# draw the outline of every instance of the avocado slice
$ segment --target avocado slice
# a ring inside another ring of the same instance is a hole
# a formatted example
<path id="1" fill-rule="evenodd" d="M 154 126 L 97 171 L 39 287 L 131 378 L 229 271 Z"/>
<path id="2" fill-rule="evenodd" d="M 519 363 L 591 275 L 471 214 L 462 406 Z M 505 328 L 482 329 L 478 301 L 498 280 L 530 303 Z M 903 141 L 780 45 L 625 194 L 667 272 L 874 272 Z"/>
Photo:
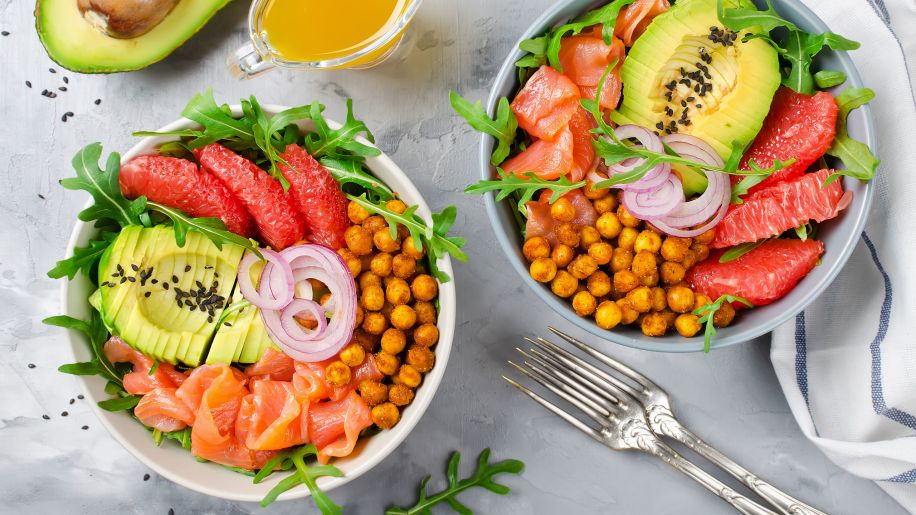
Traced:
<path id="1" fill-rule="evenodd" d="M 188 232 L 183 248 L 177 245 L 173 228 L 164 226 L 151 227 L 129 226 L 124 229 L 102 256 L 99 267 L 100 298 L 98 303 L 103 320 L 113 333 L 135 348 L 156 359 L 174 364 L 180 362 L 190 366 L 198 366 L 205 356 L 217 327 L 217 321 L 235 285 L 237 268 L 244 251 L 241 247 L 227 244 L 220 250 L 204 236 L 195 232 Z"/>
<path id="2" fill-rule="evenodd" d="M 37 0 L 35 11 L 36 26 L 39 37 L 51 58 L 62 66 L 73 71 L 85 73 L 106 73 L 128 71 L 144 68 L 166 57 L 205 25 L 215 13 L 227 4 L 229 0 L 180 0 L 177 4 L 163 3 L 163 9 L 171 9 L 161 20 L 138 36 L 125 38 L 123 33 L 114 37 L 98 27 L 97 16 L 84 17 L 77 0 Z"/>
<path id="3" fill-rule="evenodd" d="M 780 83 L 777 52 L 760 38 L 742 42 L 742 37 L 749 32 L 761 32 L 755 27 L 735 33 L 723 27 L 717 18 L 717 0 L 679 0 L 671 9 L 654 19 L 645 32 L 633 45 L 621 69 L 624 99 L 620 108 L 610 116 L 618 124 L 633 123 L 655 130 L 661 134 L 672 132 L 691 134 L 709 143 L 724 160 L 730 154 L 733 140 L 745 146 L 757 135 L 768 112 L 774 94 Z M 753 5 L 749 0 L 723 0 L 725 7 L 749 7 Z M 700 183 L 692 184 L 691 188 L 706 187 Z"/>
<path id="4" fill-rule="evenodd" d="M 269 346 L 273 346 L 258 309 L 249 304 L 229 314 L 222 320 L 208 352 L 206 364 L 223 363 L 239 363 L 248 364 L 257 362 Z"/>

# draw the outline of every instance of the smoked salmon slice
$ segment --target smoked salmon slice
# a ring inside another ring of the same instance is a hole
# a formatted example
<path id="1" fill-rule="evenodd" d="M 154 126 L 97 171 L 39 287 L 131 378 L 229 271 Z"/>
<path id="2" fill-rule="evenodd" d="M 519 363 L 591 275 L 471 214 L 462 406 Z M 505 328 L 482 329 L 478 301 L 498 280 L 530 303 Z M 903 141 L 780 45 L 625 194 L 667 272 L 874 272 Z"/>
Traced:
<path id="1" fill-rule="evenodd" d="M 145 425 L 164 432 L 170 432 L 180 430 L 194 423 L 195 415 L 182 400 L 177 397 L 176 388 L 160 387 L 145 394 L 134 409 L 134 415 Z"/>
<path id="2" fill-rule="evenodd" d="M 504 171 L 521 176 L 528 172 L 532 172 L 541 179 L 551 180 L 569 174 L 573 166 L 574 140 L 572 133 L 567 125 L 562 130 L 555 141 L 537 140 L 530 145 L 522 152 L 501 164 Z"/>
<path id="3" fill-rule="evenodd" d="M 318 461 L 323 464 L 328 462 L 331 457 L 340 457 L 349 455 L 353 450 L 361 431 L 370 426 L 372 422 L 369 408 L 359 395 L 351 390 L 346 397 L 339 400 L 320 403 L 311 407 L 308 417 L 309 436 L 319 450 Z"/>
<path id="4" fill-rule="evenodd" d="M 269 346 L 259 361 L 247 367 L 244 372 L 247 376 L 252 377 L 266 378 L 277 381 L 291 381 L 295 371 L 294 364 L 294 360 L 282 352 Z"/>
<path id="5" fill-rule="evenodd" d="M 601 37 L 600 26 L 595 30 L 575 36 L 566 37 L 561 40 L 560 61 L 565 74 L 579 87 L 582 98 L 594 99 L 602 77 L 610 64 L 616 62 L 614 69 L 605 80 L 600 100 L 601 107 L 612 110 L 616 108 L 620 99 L 622 87 L 620 79 L 620 70 L 625 58 L 625 47 L 620 39 L 613 37 L 610 45 L 604 43 Z"/>
<path id="6" fill-rule="evenodd" d="M 670 7 L 668 0 L 636 0 L 635 2 L 622 8 L 619 13 L 615 24 L 614 33 L 628 47 L 632 46 L 635 41 L 644 33 L 649 24 L 653 21 L 655 17 L 667 11 Z"/>
<path id="7" fill-rule="evenodd" d="M 146 394 L 158 388 L 176 388 L 181 385 L 185 378 L 184 374 L 175 370 L 173 366 L 167 363 L 160 363 L 155 371 L 151 374 L 149 373 L 155 363 L 153 359 L 132 348 L 119 337 L 113 336 L 105 344 L 103 350 L 107 358 L 111 363 L 130 362 L 133 366 L 133 371 L 125 375 L 122 380 L 126 391 L 131 394 Z"/>
<path id="8" fill-rule="evenodd" d="M 574 182 L 582 180 L 587 174 L 593 170 L 597 163 L 595 158 L 596 154 L 593 145 L 593 134 L 590 132 L 596 125 L 590 114 L 583 107 L 578 106 L 574 114 L 569 123 L 569 130 L 571 131 L 573 139 L 573 164 L 569 175 L 569 179 Z"/>
<path id="9" fill-rule="evenodd" d="M 533 74 L 511 103 L 511 108 L 518 120 L 518 125 L 534 138 L 549 141 L 553 141 L 559 137 L 571 118 L 580 98 L 579 89 L 571 79 L 544 64 Z"/>
<path id="10" fill-rule="evenodd" d="M 265 380 L 255 380 L 251 387 L 250 401 L 253 409 L 247 435 L 245 441 L 247 448 L 255 450 L 279 450 L 306 443 L 308 439 L 308 423 L 303 423 L 309 407 L 308 399 L 297 398 L 295 390 L 290 382 Z"/>

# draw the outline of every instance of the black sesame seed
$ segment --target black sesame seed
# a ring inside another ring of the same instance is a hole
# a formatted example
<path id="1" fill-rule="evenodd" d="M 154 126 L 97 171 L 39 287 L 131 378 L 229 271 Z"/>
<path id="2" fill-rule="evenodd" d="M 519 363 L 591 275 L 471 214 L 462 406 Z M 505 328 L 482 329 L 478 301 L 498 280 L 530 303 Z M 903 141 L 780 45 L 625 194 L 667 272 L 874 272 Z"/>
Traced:
<path id="1" fill-rule="evenodd" d="M 132 270 L 136 272 L 140 270 L 139 269 L 138 265 L 135 264 L 131 264 L 130 266 Z"/>
<path id="2" fill-rule="evenodd" d="M 686 98 L 687 103 L 688 102 L 693 102 L 695 101 L 695 97 L 694 96 L 690 96 Z"/>
<path id="3" fill-rule="evenodd" d="M 88 425 L 84 425 L 80 428 L 83 430 L 88 430 L 89 428 L 89 426 Z"/>
<path id="4" fill-rule="evenodd" d="M 80 394 L 77 397 L 77 399 L 82 400 L 84 399 L 84 395 Z"/>
<path id="5" fill-rule="evenodd" d="M 64 417 L 68 416 L 70 414 L 66 411 L 62 411 L 64 412 L 61 412 L 61 416 Z"/>
<path id="6" fill-rule="evenodd" d="M 697 107 L 698 109 L 703 107 L 703 105 L 699 103 L 697 103 L 696 105 L 696 109 Z"/>
<path id="7" fill-rule="evenodd" d="M 192 267 L 190 265 L 186 265 L 184 269 L 184 270 L 186 273 L 191 271 Z"/>
<path id="8" fill-rule="evenodd" d="M 118 281 L 122 284 L 126 282 L 128 278 L 126 277 L 121 277 L 120 281 Z"/>
<path id="9" fill-rule="evenodd" d="M 57 73 L 56 69 L 52 68 L 49 68 L 48 71 L 53 74 L 56 74 Z"/>
<path id="10" fill-rule="evenodd" d="M 173 508 L 170 508 L 168 512 L 168 515 L 175 515 L 175 512 Z"/>
<path id="11" fill-rule="evenodd" d="M 61 117 L 61 121 L 65 123 L 66 121 L 67 123 L 67 116 L 66 114 Z"/>
<path id="12" fill-rule="evenodd" d="M 66 92 L 68 90 L 66 86 L 61 86 L 57 88 L 59 89 L 58 90 L 62 92 Z"/>
<path id="13" fill-rule="evenodd" d="M 63 79 L 62 79 L 65 84 L 69 84 L 69 78 L 65 76 L 64 75 Z"/>
<path id="14" fill-rule="evenodd" d="M 658 122 L 656 125 L 656 129 L 657 128 L 660 130 L 664 128 L 664 124 L 662 122 Z"/>
<path id="15" fill-rule="evenodd" d="M 204 288 L 203 284 L 199 281 L 195 281 L 196 286 L 201 290 L 205 289 Z"/>
<path id="16" fill-rule="evenodd" d="M 149 291 L 148 291 L 144 293 L 144 295 L 147 299 L 148 298 L 151 296 L 151 292 Z"/>
<path id="17" fill-rule="evenodd" d="M 168 290 L 169 288 L 169 283 L 165 282 L 163 282 L 162 285 L 165 290 Z"/>
<path id="18" fill-rule="evenodd" d="M 127 278 L 131 283 L 136 282 L 136 278 L 132 276 Z"/>
<path id="19" fill-rule="evenodd" d="M 30 363 L 26 366 L 31 369 L 37 368 L 36 367 L 36 365 L 34 363 Z"/>
<path id="20" fill-rule="evenodd" d="M 150 474 L 144 474 L 143 479 L 143 481 L 148 481 L 150 478 Z"/>
<path id="21" fill-rule="evenodd" d="M 222 324 L 228 327 L 232 327 L 232 324 L 231 323 L 227 321 Z"/>
<path id="22" fill-rule="evenodd" d="M 10 32 L 5 30 L 1 32 L 0 31 L 0 35 L 5 36 L 3 37 L 11 35 L 10 34 Z"/>
<path id="23" fill-rule="evenodd" d="M 72 397 L 69 401 L 69 405 L 70 403 L 71 405 L 75 403 L 75 399 L 73 398 Z"/>
<path id="24" fill-rule="evenodd" d="M 208 323 L 212 323 L 213 321 L 213 317 L 211 314 L 209 317 L 208 315 L 207 321 Z"/>
<path id="25" fill-rule="evenodd" d="M 50 416 L 46 414 L 42 415 L 42 417 L 44 420 L 50 420 Z"/>
<path id="26" fill-rule="evenodd" d="M 179 308 L 183 307 L 183 304 L 181 300 L 179 299 L 175 301 L 177 302 L 176 303 Z"/>
<path id="27" fill-rule="evenodd" d="M 31 81 L 27 81 L 29 80 L 25 81 L 25 85 L 29 88 L 32 88 L 32 84 Z"/>
<path id="28" fill-rule="evenodd" d="M 40 199 L 45 200 L 46 198 L 45 196 L 39 193 L 40 194 L 37 194 Z"/>

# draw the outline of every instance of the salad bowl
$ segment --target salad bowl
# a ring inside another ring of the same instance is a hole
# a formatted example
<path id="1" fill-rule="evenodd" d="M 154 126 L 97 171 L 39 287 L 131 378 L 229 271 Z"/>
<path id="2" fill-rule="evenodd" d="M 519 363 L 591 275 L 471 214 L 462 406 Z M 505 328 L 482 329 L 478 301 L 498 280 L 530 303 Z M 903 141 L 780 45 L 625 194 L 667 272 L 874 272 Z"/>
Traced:
<path id="1" fill-rule="evenodd" d="M 843 176 L 843 188 L 852 193 L 852 201 L 841 215 L 819 225 L 817 238 L 824 243 L 826 249 L 819 264 L 786 296 L 771 304 L 742 312 L 734 324 L 718 330 L 710 345 L 715 349 L 748 341 L 765 334 L 788 321 L 816 300 L 843 268 L 859 239 L 874 195 L 874 185 Z M 630 347 L 659 352 L 701 352 L 705 346 L 703 333 L 686 339 L 675 334 L 660 338 L 645 336 L 638 328 L 620 326 L 610 330 L 603 330 L 591 319 L 577 315 L 568 301 L 554 295 L 549 284 L 539 283 L 530 276 L 528 262 L 522 252 L 524 237 L 519 231 L 516 207 L 510 200 L 497 202 L 494 192 L 485 194 L 486 209 L 500 245 L 522 280 L 553 310 L 573 324 L 603 339 Z M 557 3 L 541 16 L 520 35 L 518 42 L 527 40 L 605 3 L 592 0 L 565 0 Z M 515 63 L 526 54 L 516 46 L 501 66 L 484 107 L 493 116 L 500 98 L 511 97 L 519 86 Z M 828 31 L 826 24 L 798 0 L 773 0 L 773 5 L 780 14 L 803 30 L 819 33 Z M 824 51 L 815 58 L 815 68 L 837 70 L 847 74 L 846 86 L 861 88 L 864 83 L 848 53 L 837 51 Z M 848 134 L 874 150 L 876 146 L 876 136 L 871 109 L 866 105 L 851 112 L 847 122 Z M 490 162 L 495 142 L 494 138 L 484 134 L 480 141 L 478 162 L 482 181 L 493 179 L 498 174 Z M 764 2 L 754 2 L 763 7 Z"/>
<path id="2" fill-rule="evenodd" d="M 201 493 L 234 501 L 260 502 L 280 478 L 275 474 L 259 484 L 252 484 L 252 478 L 213 463 L 198 463 L 191 454 L 177 445 L 163 444 L 157 447 L 148 429 L 134 420 L 125 412 L 108 412 L 96 404 L 110 397 L 104 390 L 106 381 L 100 376 L 77 376 L 95 414 L 112 436 L 140 461 L 160 475 L 176 483 Z M 316 481 L 320 489 L 329 491 L 366 473 L 395 450 L 418 422 L 431 402 L 444 373 L 450 352 L 455 329 L 456 301 L 454 281 L 439 284 L 439 320 L 440 337 L 436 349 L 436 366 L 427 374 L 412 403 L 404 409 L 399 423 L 393 428 L 360 440 L 354 452 L 349 457 L 335 459 L 334 463 L 343 473 L 343 477 L 321 477 Z M 409 204 L 418 206 L 417 213 L 429 222 L 431 218 L 429 207 L 405 173 L 385 154 L 366 158 L 366 165 L 376 177 L 400 194 L 400 198 Z M 61 298 L 63 314 L 82 319 L 87 318 L 91 308 L 86 300 L 94 287 L 82 273 L 73 280 L 62 283 Z M 67 330 L 67 357 L 75 361 L 87 361 L 91 356 L 82 334 L 74 330 Z M 122 157 L 124 163 L 137 156 L 155 153 L 156 147 L 175 138 L 167 136 L 144 137 Z M 92 224 L 79 221 L 74 227 L 67 248 L 67 257 L 72 256 L 74 248 L 86 245 L 98 231 Z M 183 117 L 163 127 L 159 133 L 195 128 L 197 124 Z M 301 485 L 280 495 L 280 501 L 310 496 L 309 490 Z M 445 255 L 439 262 L 440 269 L 447 274 L 453 275 L 450 259 Z M 263 109 L 269 117 L 288 108 L 284 106 L 264 105 Z M 301 130 L 314 130 L 310 121 L 298 123 Z M 241 106 L 235 105 L 230 108 L 235 116 L 241 115 Z M 336 129 L 341 125 L 329 120 L 329 125 Z M 371 144 L 360 138 L 362 144 Z"/>

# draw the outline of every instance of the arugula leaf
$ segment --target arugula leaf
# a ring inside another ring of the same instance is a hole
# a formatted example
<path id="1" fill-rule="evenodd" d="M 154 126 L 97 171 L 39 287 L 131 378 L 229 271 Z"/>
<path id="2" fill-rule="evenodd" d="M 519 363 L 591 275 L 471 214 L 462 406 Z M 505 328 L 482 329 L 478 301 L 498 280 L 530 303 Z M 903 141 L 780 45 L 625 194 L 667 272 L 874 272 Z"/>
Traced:
<path id="1" fill-rule="evenodd" d="M 742 297 L 730 295 L 722 295 L 717 300 L 710 304 L 702 306 L 694 310 L 692 313 L 699 316 L 698 323 L 705 324 L 704 337 L 704 353 L 710 352 L 711 346 L 711 340 L 717 333 L 714 322 L 714 315 L 722 306 L 724 302 L 739 302 L 750 308 L 755 307 L 751 303 Z"/>
<path id="2" fill-rule="evenodd" d="M 839 111 L 837 119 L 836 135 L 832 144 L 826 153 L 841 160 L 846 168 L 835 172 L 825 181 L 825 185 L 829 184 L 843 175 L 849 176 L 866 182 L 872 179 L 880 162 L 871 151 L 867 145 L 852 138 L 848 134 L 846 125 L 848 116 L 851 111 L 871 101 L 875 96 L 874 91 L 868 88 L 858 88 L 848 87 L 835 98 Z"/>
<path id="3" fill-rule="evenodd" d="M 847 78 L 844 72 L 833 70 L 822 70 L 814 73 L 814 79 L 815 83 L 819 89 L 825 89 L 837 86 L 843 84 Z"/>
<path id="4" fill-rule="evenodd" d="M 83 321 L 67 315 L 61 315 L 49 317 L 43 320 L 43 324 L 80 331 L 86 335 L 92 356 L 91 360 L 86 362 L 62 365 L 58 370 L 64 373 L 79 375 L 99 375 L 106 378 L 123 389 L 121 377 L 122 375 L 107 358 L 104 352 L 104 345 L 109 337 L 108 331 L 101 319 L 100 314 L 93 309 L 89 321 Z"/>
<path id="5" fill-rule="evenodd" d="M 168 217 L 172 221 L 176 242 L 179 247 L 184 247 L 187 231 L 194 231 L 204 235 L 220 250 L 225 243 L 237 245 L 246 249 L 262 257 L 258 247 L 250 240 L 227 230 L 223 222 L 215 218 L 193 218 L 176 209 L 154 202 L 148 202 L 149 209 L 160 213 Z"/>
<path id="6" fill-rule="evenodd" d="M 742 204 L 744 201 L 742 196 L 748 194 L 750 189 L 759 184 L 771 174 L 770 169 L 764 169 L 757 165 L 755 161 L 751 159 L 748 164 L 752 172 L 757 172 L 764 171 L 764 174 L 759 174 L 747 175 L 736 184 L 732 189 L 731 204 Z M 775 158 L 772 168 L 779 169 L 784 168 L 795 162 L 794 157 L 785 163 Z"/>
<path id="7" fill-rule="evenodd" d="M 96 221 L 96 225 L 111 220 L 122 227 L 130 225 L 144 225 L 141 215 L 145 210 L 146 198 L 142 197 L 129 201 L 121 192 L 118 180 L 120 165 L 120 156 L 116 153 L 109 154 L 103 171 L 98 164 L 102 151 L 101 143 L 91 143 L 81 150 L 73 157 L 72 164 L 77 176 L 60 180 L 60 184 L 66 189 L 88 191 L 94 200 L 93 205 L 80 212 L 78 218 L 83 221 Z"/>
<path id="8" fill-rule="evenodd" d="M 295 468 L 294 472 L 279 482 L 261 501 L 261 506 L 266 507 L 272 503 L 284 492 L 302 484 L 307 486 L 316 505 L 323 515 L 341 515 L 342 509 L 330 497 L 317 486 L 316 479 L 323 476 L 342 477 L 343 473 L 336 467 L 332 465 L 324 465 L 308 466 L 304 460 L 306 456 L 317 455 L 317 449 L 312 443 L 294 449 L 282 451 L 266 463 L 264 467 L 254 476 L 253 482 L 257 484 L 267 477 L 278 467 L 282 470 L 289 470 Z"/>
<path id="9" fill-rule="evenodd" d="M 80 270 L 86 277 L 90 277 L 92 267 L 99 261 L 102 255 L 108 248 L 117 236 L 117 233 L 106 231 L 102 231 L 98 238 L 91 240 L 87 246 L 74 248 L 73 256 L 63 260 L 58 261 L 54 267 L 47 273 L 48 277 L 55 279 L 66 277 L 71 281 Z"/>
<path id="10" fill-rule="evenodd" d="M 548 45 L 547 35 L 543 35 L 538 37 L 519 42 L 519 49 L 530 54 L 522 57 L 515 63 L 516 67 L 523 68 L 538 68 L 547 62 L 546 54 Z"/>
<path id="11" fill-rule="evenodd" d="M 320 162 L 332 175 L 337 182 L 342 187 L 348 184 L 354 184 L 374 194 L 381 200 L 390 200 L 394 198 L 394 194 L 390 188 L 366 171 L 361 161 L 353 158 L 341 158 L 323 157 Z"/>
<path id="12" fill-rule="evenodd" d="M 634 2 L 636 0 L 614 0 L 608 4 L 586 13 L 575 20 L 549 31 L 546 53 L 547 59 L 551 67 L 562 73 L 563 69 L 559 59 L 559 54 L 562 38 L 568 35 L 575 35 L 587 28 L 599 24 L 603 25 L 602 36 L 605 43 L 610 44 L 612 40 L 614 26 L 621 8 Z"/>
<path id="13" fill-rule="evenodd" d="M 538 192 L 545 189 L 552 191 L 549 203 L 554 203 L 563 195 L 586 185 L 585 181 L 571 182 L 567 177 L 562 176 L 555 181 L 551 181 L 539 178 L 534 173 L 528 172 L 521 176 L 503 171 L 500 167 L 496 169 L 500 178 L 495 180 L 482 180 L 466 188 L 464 192 L 468 194 L 481 194 L 491 191 L 497 191 L 495 201 L 502 201 L 514 193 L 518 192 L 517 205 L 520 213 L 526 214 L 525 204 L 533 199 L 534 195 Z"/>
<path id="14" fill-rule="evenodd" d="M 192 427 L 188 426 L 187 428 L 169 432 L 164 432 L 153 429 L 153 439 L 158 447 L 164 439 L 169 439 L 174 440 L 185 449 L 191 450 L 191 437 Z"/>
<path id="15" fill-rule="evenodd" d="M 142 395 L 128 395 L 124 397 L 118 397 L 98 402 L 98 406 L 107 411 L 115 412 L 128 410 L 134 408 L 142 398 Z"/>
<path id="16" fill-rule="evenodd" d="M 809 229 L 809 224 L 807 223 L 795 228 L 794 230 L 796 234 L 800 240 L 805 241 L 808 239 Z"/>
<path id="17" fill-rule="evenodd" d="M 227 106 L 220 106 L 216 104 L 211 88 L 205 92 L 196 94 L 182 111 L 183 116 L 201 125 L 203 131 L 187 131 L 188 135 L 195 137 L 187 144 L 192 148 L 200 148 L 220 140 L 232 139 L 254 144 L 254 134 L 249 120 L 237 119 L 233 116 Z"/>
<path id="18" fill-rule="evenodd" d="M 764 31 L 769 32 L 779 27 L 784 27 L 793 30 L 798 30 L 797 26 L 781 17 L 775 10 L 772 5 L 771 0 L 767 0 L 767 10 L 761 11 L 754 7 L 748 8 L 725 8 L 723 4 L 723 0 L 718 0 L 717 5 L 717 9 L 718 19 L 729 29 L 736 31 L 752 27 L 761 27 Z"/>
<path id="19" fill-rule="evenodd" d="M 472 104 L 454 91 L 450 91 L 449 97 L 452 108 L 458 114 L 474 129 L 489 135 L 496 139 L 497 144 L 491 156 L 491 164 L 497 165 L 503 162 L 510 153 L 512 144 L 515 139 L 518 124 L 516 116 L 511 110 L 508 100 L 504 97 L 499 100 L 495 119 L 491 119 L 484 110 L 480 101 Z"/>
<path id="20" fill-rule="evenodd" d="M 721 263 L 732 261 L 750 252 L 769 240 L 767 237 L 754 242 L 743 243 L 732 247 L 725 251 L 720 257 L 718 261 Z"/>
<path id="21" fill-rule="evenodd" d="M 466 515 L 474 513 L 456 499 L 457 495 L 464 491 L 474 487 L 480 487 L 500 495 L 505 495 L 510 492 L 510 488 L 493 480 L 496 475 L 505 473 L 520 474 L 525 466 L 520 460 L 509 459 L 494 463 L 489 463 L 490 449 L 488 448 L 482 451 L 478 459 L 476 470 L 471 477 L 459 480 L 460 453 L 456 451 L 450 457 L 446 471 L 448 486 L 445 490 L 430 496 L 428 493 L 427 486 L 431 476 L 427 475 L 421 480 L 417 502 L 413 506 L 406 508 L 398 506 L 392 506 L 385 511 L 385 515 L 422 515 L 431 513 L 430 509 L 440 503 L 445 502 L 457 513 Z"/>
<path id="22" fill-rule="evenodd" d="M 315 131 L 306 134 L 304 142 L 307 150 L 314 158 L 319 159 L 325 156 L 340 158 L 355 156 L 368 157 L 378 156 L 382 153 L 378 148 L 358 142 L 355 138 L 361 134 L 371 143 L 375 142 L 374 136 L 363 121 L 356 119 L 353 113 L 352 99 L 347 99 L 347 113 L 345 123 L 338 129 L 334 130 L 330 128 L 322 114 L 325 108 L 321 103 L 313 102 L 309 107 L 309 117 L 315 125 Z"/>
<path id="23" fill-rule="evenodd" d="M 464 238 L 446 235 L 455 220 L 457 209 L 453 206 L 449 206 L 440 213 L 432 214 L 433 227 L 428 226 L 422 218 L 415 214 L 417 206 L 411 206 L 403 213 L 398 213 L 391 210 L 383 203 L 378 203 L 370 201 L 365 194 L 358 196 L 347 194 L 347 198 L 362 206 L 371 213 L 377 214 L 385 218 L 392 233 L 392 237 L 396 237 L 397 230 L 396 225 L 402 225 L 407 229 L 413 241 L 422 244 L 429 256 L 430 273 L 440 281 L 444 283 L 450 280 L 449 276 L 437 268 L 437 261 L 448 253 L 461 262 L 468 261 L 468 256 L 460 249 L 467 243 Z"/>

